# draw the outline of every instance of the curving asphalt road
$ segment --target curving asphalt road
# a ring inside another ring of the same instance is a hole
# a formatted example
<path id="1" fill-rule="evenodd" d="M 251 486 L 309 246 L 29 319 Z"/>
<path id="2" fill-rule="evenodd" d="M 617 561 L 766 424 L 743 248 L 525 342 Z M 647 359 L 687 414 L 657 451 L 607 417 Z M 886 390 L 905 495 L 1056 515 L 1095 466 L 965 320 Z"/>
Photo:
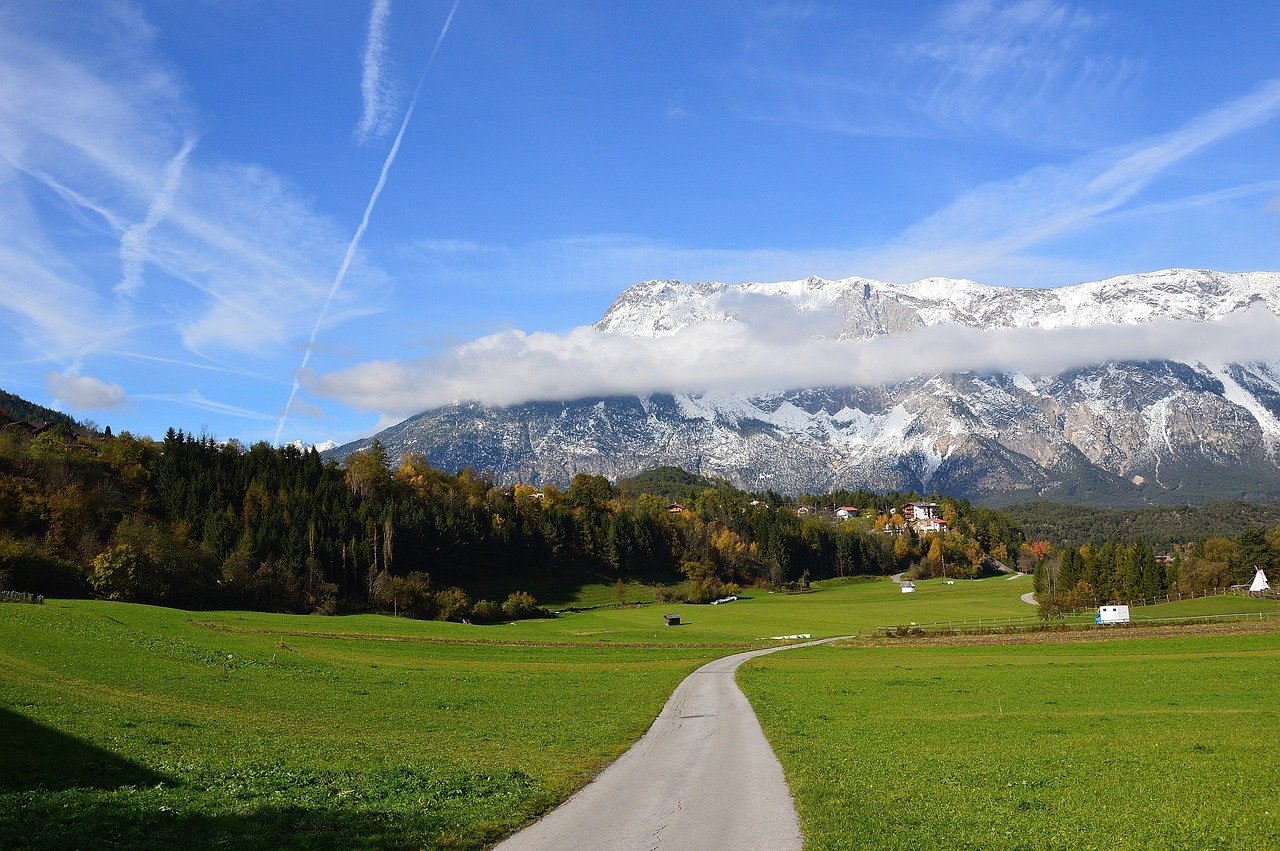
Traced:
<path id="1" fill-rule="evenodd" d="M 803 848 L 798 819 L 781 768 L 748 701 L 736 685 L 734 673 L 748 659 L 783 650 L 826 643 L 839 638 L 828 639 L 735 654 L 704 665 L 681 682 L 646 735 L 590 783 L 547 816 L 497 846 L 498 851 L 531 851 L 535 849 L 729 849 L 766 848 L 781 851 Z"/>
<path id="2" fill-rule="evenodd" d="M 1029 592 L 1021 595 L 1020 599 L 1024 602 L 1033 605 L 1039 605 L 1034 592 Z"/>

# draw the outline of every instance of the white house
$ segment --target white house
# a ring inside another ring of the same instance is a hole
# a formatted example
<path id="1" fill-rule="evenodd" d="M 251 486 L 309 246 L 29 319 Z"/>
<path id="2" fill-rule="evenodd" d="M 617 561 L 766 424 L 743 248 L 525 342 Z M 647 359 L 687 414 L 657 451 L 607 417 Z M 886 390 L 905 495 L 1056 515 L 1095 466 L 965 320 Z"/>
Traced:
<path id="1" fill-rule="evenodd" d="M 841 519 L 846 519 L 858 516 L 859 514 L 859 509 L 851 506 L 843 506 L 836 509 L 835 516 Z"/>

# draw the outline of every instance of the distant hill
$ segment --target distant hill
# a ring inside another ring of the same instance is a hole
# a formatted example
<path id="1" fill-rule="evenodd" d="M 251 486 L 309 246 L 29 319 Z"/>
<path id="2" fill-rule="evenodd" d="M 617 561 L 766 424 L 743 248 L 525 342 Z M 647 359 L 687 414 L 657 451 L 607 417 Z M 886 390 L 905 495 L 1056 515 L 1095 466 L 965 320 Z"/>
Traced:
<path id="1" fill-rule="evenodd" d="M 637 474 L 631 477 L 620 479 L 617 484 L 619 491 L 627 495 L 650 494 L 660 496 L 671 501 L 691 501 L 699 494 L 708 489 L 719 490 L 723 489 L 737 491 L 731 484 L 723 480 L 710 478 L 692 473 L 675 466 L 660 466 Z"/>
<path id="2" fill-rule="evenodd" d="M 1270 528 L 1280 525 L 1280 503 L 1260 505 L 1241 501 L 1217 501 L 1198 506 L 1111 509 L 1040 502 L 1027 503 L 1008 507 L 1002 510 L 1020 524 L 1029 540 L 1068 541 L 1077 544 L 1114 540 L 1130 544 L 1140 537 L 1158 550 L 1204 537 L 1234 537 L 1247 528 Z"/>
<path id="3" fill-rule="evenodd" d="M 0 389 L 0 411 L 4 411 L 13 420 L 24 421 L 34 423 L 64 423 L 72 427 L 77 426 L 77 422 L 68 415 L 29 401 Z"/>

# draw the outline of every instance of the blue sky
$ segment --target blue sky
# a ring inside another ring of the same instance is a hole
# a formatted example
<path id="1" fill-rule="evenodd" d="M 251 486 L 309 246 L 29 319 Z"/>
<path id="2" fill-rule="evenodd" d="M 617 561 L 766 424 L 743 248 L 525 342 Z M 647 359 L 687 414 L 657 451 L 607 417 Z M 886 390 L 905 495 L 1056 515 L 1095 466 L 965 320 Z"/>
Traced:
<path id="1" fill-rule="evenodd" d="M 628 285 L 652 277 L 735 282 L 863 275 L 900 283 L 937 275 L 1019 286 L 1053 286 L 1181 265 L 1235 271 L 1280 269 L 1280 6 L 1274 3 L 912 2 L 498 2 L 494 0 L 39 2 L 0 6 L 0 387 L 120 429 L 158 435 L 171 425 L 241 440 L 350 440 L 412 412 L 412 400 L 379 401 L 378 375 L 429 386 L 457 346 L 513 330 L 569 341 Z"/>

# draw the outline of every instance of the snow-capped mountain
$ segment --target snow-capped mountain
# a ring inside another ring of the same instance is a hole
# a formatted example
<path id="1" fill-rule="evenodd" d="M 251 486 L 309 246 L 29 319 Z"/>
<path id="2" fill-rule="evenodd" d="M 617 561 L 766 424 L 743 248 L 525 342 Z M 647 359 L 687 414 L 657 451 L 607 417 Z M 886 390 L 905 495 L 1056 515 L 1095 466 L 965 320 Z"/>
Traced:
<path id="1" fill-rule="evenodd" d="M 295 440 L 285 444 L 305 453 L 313 449 L 320 453 L 327 453 L 339 447 L 334 440 L 325 440 L 318 443 L 312 444 L 307 443 L 301 440 Z"/>
<path id="2" fill-rule="evenodd" d="M 429 410 L 377 435 L 393 458 L 415 450 L 445 470 L 471 466 L 501 481 L 565 482 L 578 471 L 621 477 L 659 464 L 674 464 L 753 489 L 818 492 L 843 487 L 947 492 L 996 503 L 1039 498 L 1104 504 L 1198 502 L 1222 496 L 1280 500 L 1280 345 L 1243 364 L 1184 363 L 1173 360 L 1097 364 L 1054 375 L 948 373 L 928 364 L 916 377 L 887 386 L 807 389 L 755 396 L 664 394 L 531 403 L 504 407 L 465 404 Z M 938 277 L 901 285 L 861 278 L 736 285 L 649 280 L 621 294 L 595 327 L 601 332 L 637 338 L 667 337 L 698 323 L 742 321 L 786 309 L 813 335 L 863 341 L 943 324 L 982 329 L 1056 328 L 1143 324 L 1163 319 L 1197 322 L 1221 319 L 1255 305 L 1280 315 L 1280 274 L 1169 270 L 1053 289 L 1016 289 Z M 331 454 L 341 458 L 371 441 L 342 446 Z"/>

